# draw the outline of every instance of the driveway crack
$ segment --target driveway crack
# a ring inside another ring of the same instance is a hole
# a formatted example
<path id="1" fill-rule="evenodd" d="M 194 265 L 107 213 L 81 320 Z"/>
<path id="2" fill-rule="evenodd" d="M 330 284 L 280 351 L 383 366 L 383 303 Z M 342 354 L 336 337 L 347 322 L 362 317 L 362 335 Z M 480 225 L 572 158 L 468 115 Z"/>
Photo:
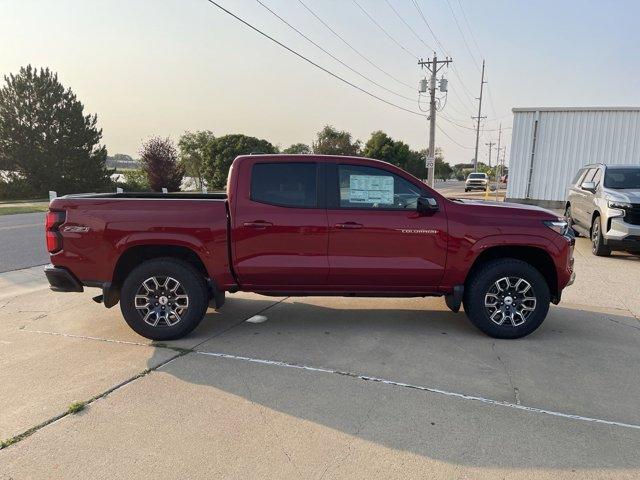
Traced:
<path id="1" fill-rule="evenodd" d="M 508 380 L 510 386 L 513 391 L 515 404 L 517 405 L 521 405 L 520 399 L 519 388 L 515 384 L 512 375 L 507 366 L 506 363 L 497 352 L 495 346 L 495 341 L 492 344 L 492 349 L 496 355 L 497 359 L 502 365 Z"/>

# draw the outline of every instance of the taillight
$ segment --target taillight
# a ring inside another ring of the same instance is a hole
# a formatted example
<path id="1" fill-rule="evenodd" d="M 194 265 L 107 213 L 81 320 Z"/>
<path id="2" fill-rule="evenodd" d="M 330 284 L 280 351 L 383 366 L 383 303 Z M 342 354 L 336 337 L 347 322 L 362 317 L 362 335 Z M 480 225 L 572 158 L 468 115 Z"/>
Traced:
<path id="1" fill-rule="evenodd" d="M 59 252 L 62 248 L 62 237 L 59 231 L 59 226 L 65 221 L 66 215 L 64 211 L 48 211 L 45 219 L 46 241 L 47 250 L 51 253 Z"/>

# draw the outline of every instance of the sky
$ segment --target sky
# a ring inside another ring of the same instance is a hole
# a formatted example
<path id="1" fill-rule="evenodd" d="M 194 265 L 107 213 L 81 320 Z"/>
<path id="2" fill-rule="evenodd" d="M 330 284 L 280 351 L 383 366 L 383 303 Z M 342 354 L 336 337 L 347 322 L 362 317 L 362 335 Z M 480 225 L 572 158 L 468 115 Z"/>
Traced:
<path id="1" fill-rule="evenodd" d="M 310 144 L 323 125 L 330 124 L 365 142 L 374 130 L 381 130 L 419 150 L 428 146 L 428 119 L 388 105 L 341 82 L 256 33 L 205 0 L 0 0 L 0 73 L 4 76 L 28 64 L 57 71 L 60 81 L 75 92 L 88 113 L 96 113 L 109 154 L 124 153 L 136 157 L 142 141 L 154 135 L 177 139 L 184 131 L 210 130 L 217 136 L 236 132 L 263 138 L 283 147 L 299 142 Z M 412 0 L 315 0 L 301 0 L 369 61 L 346 46 L 304 8 L 298 0 L 260 0 L 269 8 L 347 65 L 385 88 L 374 85 L 318 49 L 254 0 L 215 0 L 224 7 L 311 60 L 376 96 L 419 113 L 417 84 L 424 75 L 414 57 L 452 56 L 453 65 L 440 71 L 449 81 L 449 92 L 437 120 L 436 141 L 450 164 L 471 162 L 475 137 L 471 116 L 476 115 L 482 58 L 487 62 L 483 115 L 487 115 L 480 143 L 479 161 L 487 161 L 489 150 L 485 143 L 498 140 L 498 125 L 504 128 L 501 140 L 508 158 L 513 107 L 552 106 L 640 106 L 640 29 L 636 28 L 640 12 L 639 1 L 539 0 L 415 0 L 437 38 L 433 38 Z M 358 4 L 394 39 L 390 38 L 363 13 Z"/>

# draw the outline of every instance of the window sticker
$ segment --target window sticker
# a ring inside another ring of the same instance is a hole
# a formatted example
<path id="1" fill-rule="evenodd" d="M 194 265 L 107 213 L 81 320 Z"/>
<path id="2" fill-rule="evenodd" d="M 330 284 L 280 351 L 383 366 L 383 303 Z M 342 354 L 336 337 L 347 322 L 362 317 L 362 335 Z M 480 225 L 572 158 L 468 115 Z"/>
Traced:
<path id="1" fill-rule="evenodd" d="M 350 175 L 349 203 L 369 203 L 387 205 L 394 205 L 394 178 L 391 176 L 367 175 Z"/>

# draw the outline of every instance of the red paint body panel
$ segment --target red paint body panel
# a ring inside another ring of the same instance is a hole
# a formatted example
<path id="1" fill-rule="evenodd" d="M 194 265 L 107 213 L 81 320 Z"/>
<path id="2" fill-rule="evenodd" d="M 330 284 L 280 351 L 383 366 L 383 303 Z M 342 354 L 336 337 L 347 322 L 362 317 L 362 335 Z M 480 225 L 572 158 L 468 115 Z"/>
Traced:
<path id="1" fill-rule="evenodd" d="M 187 247 L 198 255 L 207 269 L 209 275 L 222 285 L 230 285 L 234 283 L 229 270 L 225 202 L 216 200 L 163 200 L 99 198 L 61 198 L 52 201 L 50 208 L 54 210 L 66 210 L 66 220 L 61 229 L 63 240 L 63 250 L 51 256 L 51 264 L 68 268 L 81 282 L 110 282 L 118 259 L 129 248 L 144 245 L 166 245 Z M 83 233 L 64 232 L 67 226 L 88 226 L 90 231 Z"/>
<path id="2" fill-rule="evenodd" d="M 133 198 L 88 196 L 84 197 L 62 197 L 51 202 L 51 210 L 66 211 L 66 221 L 61 227 L 63 249 L 50 257 L 54 265 L 67 268 L 83 283 L 97 284 L 111 282 L 117 261 L 128 248 L 144 245 L 169 245 L 186 247 L 196 253 L 219 288 L 264 292 L 372 293 L 441 294 L 451 292 L 454 286 L 463 284 L 472 264 L 486 249 L 497 246 L 525 246 L 539 248 L 548 254 L 555 264 L 559 291 L 566 286 L 571 276 L 573 242 L 548 228 L 541 222 L 558 218 L 551 212 L 534 207 L 485 202 L 463 202 L 446 199 L 401 169 L 377 160 L 348 157 L 257 155 L 238 157 L 230 170 L 226 199 L 196 198 Z M 438 202 L 439 211 L 420 215 L 416 211 L 336 208 L 328 202 L 317 208 L 290 208 L 253 201 L 250 196 L 252 166 L 259 162 L 312 162 L 321 165 L 319 181 L 325 181 L 325 170 L 336 164 L 362 165 L 386 170 L 414 184 Z M 65 232 L 65 226 L 89 227 L 86 233 Z"/>

